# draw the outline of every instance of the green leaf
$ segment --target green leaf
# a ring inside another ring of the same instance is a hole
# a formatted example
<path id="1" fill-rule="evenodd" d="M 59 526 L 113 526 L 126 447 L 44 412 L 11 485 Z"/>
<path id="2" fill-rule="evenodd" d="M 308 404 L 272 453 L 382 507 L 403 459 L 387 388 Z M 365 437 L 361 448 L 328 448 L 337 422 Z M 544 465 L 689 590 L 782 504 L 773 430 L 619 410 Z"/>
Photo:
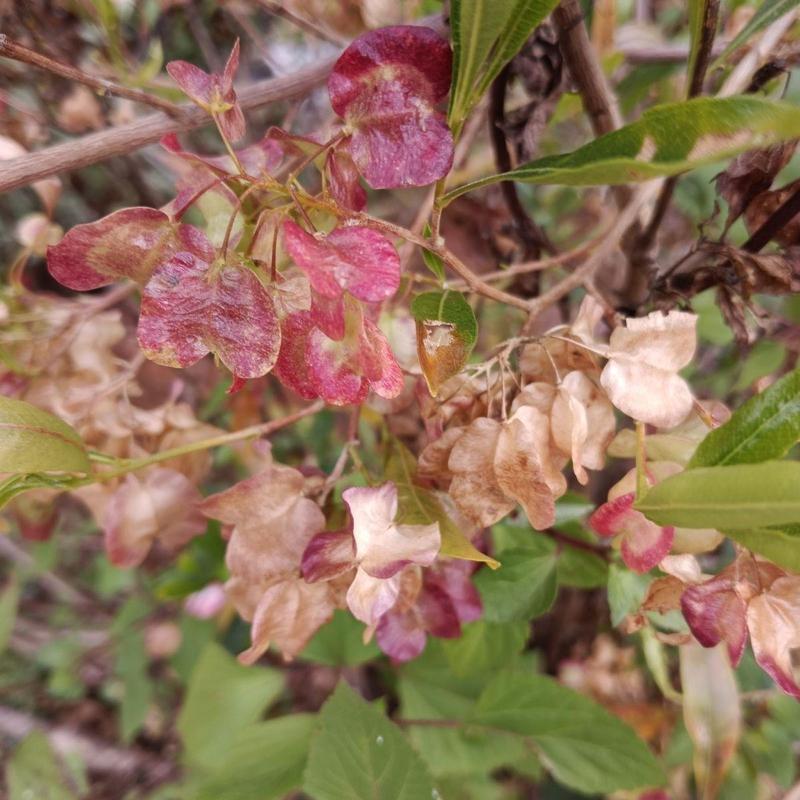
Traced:
<path id="1" fill-rule="evenodd" d="M 316 716 L 308 714 L 294 714 L 261 723 L 247 725 L 229 741 L 219 734 L 218 745 L 225 757 L 216 759 L 217 768 L 209 770 L 194 768 L 186 791 L 177 796 L 198 800 L 279 800 L 301 786 Z"/>
<path id="2" fill-rule="evenodd" d="M 800 524 L 771 527 L 757 527 L 738 529 L 723 529 L 723 533 L 743 546 L 765 557 L 779 566 L 792 571 L 800 572 Z"/>
<path id="3" fill-rule="evenodd" d="M 436 396 L 442 384 L 459 372 L 467 361 L 477 339 L 477 321 L 473 310 L 463 294 L 449 290 L 418 294 L 411 303 L 411 312 L 416 321 L 417 351 L 420 365 L 432 395 Z"/>
<path id="4" fill-rule="evenodd" d="M 725 424 L 710 432 L 699 445 L 689 463 L 688 468 L 744 463 L 755 463 L 780 458 L 800 439 L 800 369 L 796 369 L 775 382 L 763 392 L 752 397 L 739 408 Z"/>
<path id="5" fill-rule="evenodd" d="M 234 657 L 216 643 L 209 642 L 191 675 L 186 696 L 177 721 L 177 729 L 183 741 L 186 759 L 191 763 L 206 767 L 221 763 L 225 758 L 225 752 L 220 743 L 235 736 L 238 731 L 259 720 L 266 707 L 274 701 L 283 689 L 283 676 L 279 671 L 260 667 L 244 667 L 237 662 Z"/>
<path id="6" fill-rule="evenodd" d="M 319 712 L 319 729 L 313 741 L 304 780 L 304 791 L 317 800 L 420 800 L 436 796 L 433 781 L 425 765 L 397 727 L 378 709 L 366 702 L 344 683 L 340 684 Z"/>
<path id="7" fill-rule="evenodd" d="M 414 482 L 417 466 L 413 454 L 398 440 L 392 437 L 389 456 L 385 469 L 385 477 L 396 484 L 398 492 L 398 512 L 397 521 L 403 524 L 425 525 L 438 522 L 441 536 L 441 554 L 449 557 L 484 562 L 494 569 L 499 566 L 499 562 L 478 550 L 458 527 L 445 510 L 435 493 L 417 486 Z"/>
<path id="8" fill-rule="evenodd" d="M 462 626 L 462 635 L 457 639 L 441 641 L 442 649 L 449 663 L 452 674 L 460 678 L 465 678 L 477 675 L 489 675 L 499 669 L 507 668 L 516 661 L 524 648 L 530 633 L 529 624 L 525 621 L 517 621 L 506 623 L 493 623 L 482 619 Z"/>
<path id="9" fill-rule="evenodd" d="M 356 666 L 379 657 L 381 653 L 374 640 L 365 645 L 363 641 L 364 626 L 349 613 L 342 610 L 336 610 L 332 620 L 321 628 L 310 641 L 299 657 L 303 659 L 333 667 Z"/>
<path id="10" fill-rule="evenodd" d="M 449 118 L 454 127 L 459 126 L 505 65 L 519 50 L 533 31 L 547 16 L 557 4 L 557 0 L 454 0 L 451 4 L 450 19 L 454 50 L 453 73 Z"/>
<path id="11" fill-rule="evenodd" d="M 720 56 L 711 64 L 711 69 L 715 69 L 723 63 L 731 53 L 737 49 L 751 37 L 788 12 L 797 7 L 797 0 L 763 0 L 756 12 L 745 26 L 739 33 L 728 45 Z"/>
<path id="12" fill-rule="evenodd" d="M 9 800 L 77 800 L 77 796 L 68 786 L 59 764 L 47 738 L 42 732 L 36 731 L 27 736 L 19 745 L 8 762 L 6 770 L 6 777 Z"/>
<path id="13" fill-rule="evenodd" d="M 439 256 L 428 250 L 422 247 L 422 257 L 425 264 L 431 272 L 440 282 L 444 283 L 446 276 L 444 264 Z M 426 223 L 423 229 L 423 235 L 427 238 L 431 238 L 432 231 L 429 223 Z"/>
<path id="14" fill-rule="evenodd" d="M 75 430 L 57 417 L 23 401 L 0 396 L 0 473 L 12 473 L 19 474 L 54 471 L 90 473 L 91 467 L 84 444 Z"/>
<path id="15" fill-rule="evenodd" d="M 800 523 L 800 463 L 789 461 L 771 461 L 762 463 L 699 468 L 682 472 L 667 479 L 653 487 L 635 507 L 658 524 L 692 528 L 740 529 Z"/>
<path id="16" fill-rule="evenodd" d="M 608 587 L 607 591 L 612 625 L 616 627 L 630 614 L 638 610 L 645 596 L 650 580 L 649 576 L 637 574 L 616 564 L 610 564 L 608 575 Z"/>
<path id="17" fill-rule="evenodd" d="M 657 106 L 646 111 L 638 121 L 598 138 L 570 153 L 545 157 L 520 166 L 509 172 L 490 176 L 455 188 L 444 197 L 445 203 L 468 191 L 505 180 L 512 180 L 538 184 L 587 185 L 614 185 L 645 181 L 658 177 L 673 175 L 753 149 L 800 136 L 800 109 L 791 104 L 747 96 L 724 98 L 700 98 Z"/>
<path id="18" fill-rule="evenodd" d="M 148 674 L 149 661 L 145 649 L 144 637 L 141 631 L 135 628 L 128 628 L 120 638 L 116 648 L 116 659 L 115 673 L 121 679 L 123 690 L 120 706 L 119 722 L 121 739 L 125 742 L 130 742 L 143 725 L 149 710 L 155 688 Z"/>
<path id="19" fill-rule="evenodd" d="M 564 687 L 548 677 L 520 674 L 499 674 L 485 689 L 471 718 L 475 723 L 512 732 L 532 739 L 538 747 L 545 765 L 558 781 L 576 790 L 594 795 L 622 790 L 664 785 L 664 774 L 655 757 L 630 727 L 588 698 Z"/>
<path id="20" fill-rule="evenodd" d="M 484 608 L 484 619 L 490 622 L 508 622 L 516 620 L 530 620 L 545 613 L 553 604 L 557 591 L 557 560 L 555 544 L 550 540 L 537 536 L 534 547 L 503 551 L 503 566 L 496 571 L 482 570 L 476 576 L 475 583 L 481 595 Z"/>
<path id="21" fill-rule="evenodd" d="M 19 581 L 14 574 L 4 588 L 0 597 L 0 656 L 6 648 L 16 621 L 20 591 L 20 586 Z"/>

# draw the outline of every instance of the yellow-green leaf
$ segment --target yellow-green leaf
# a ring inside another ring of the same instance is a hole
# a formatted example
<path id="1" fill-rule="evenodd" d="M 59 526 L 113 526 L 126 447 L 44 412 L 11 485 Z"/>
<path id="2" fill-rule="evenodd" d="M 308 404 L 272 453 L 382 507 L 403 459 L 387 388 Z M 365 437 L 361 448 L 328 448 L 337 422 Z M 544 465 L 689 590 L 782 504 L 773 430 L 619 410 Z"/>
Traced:
<path id="1" fill-rule="evenodd" d="M 66 423 L 57 417 L 26 402 L 0 396 L 0 473 L 20 474 L 55 471 L 64 472 L 89 472 L 91 468 L 86 449 L 77 432 Z"/>

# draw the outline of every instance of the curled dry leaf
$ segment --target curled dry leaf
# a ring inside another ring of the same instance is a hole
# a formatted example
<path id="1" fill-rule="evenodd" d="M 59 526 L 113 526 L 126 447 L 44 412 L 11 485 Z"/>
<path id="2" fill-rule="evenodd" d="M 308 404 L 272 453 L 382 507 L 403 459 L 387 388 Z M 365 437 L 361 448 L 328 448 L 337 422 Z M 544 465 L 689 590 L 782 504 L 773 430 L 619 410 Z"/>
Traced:
<path id="1" fill-rule="evenodd" d="M 105 536 L 106 551 L 111 562 L 120 567 L 132 567 L 142 563 L 155 540 L 173 552 L 206 529 L 206 523 L 197 506 L 202 498 L 194 484 L 184 475 L 171 469 L 156 468 L 141 476 L 129 474 L 111 496 L 106 506 L 102 522 Z"/>
<path id="2" fill-rule="evenodd" d="M 394 483 L 388 482 L 379 488 L 349 488 L 342 495 L 352 514 L 355 545 L 356 576 L 347 593 L 347 602 L 352 614 L 371 627 L 394 605 L 399 593 L 401 581 L 399 573 L 406 565 L 430 566 L 442 545 L 438 522 L 428 525 L 403 525 L 395 522 L 398 509 L 398 493 Z"/>
<path id="3" fill-rule="evenodd" d="M 139 345 L 146 356 L 157 363 L 173 367 L 188 367 L 211 351 L 238 377 L 248 379 L 262 376 L 270 371 L 277 360 L 281 339 L 281 330 L 271 297 L 254 272 L 243 265 L 236 266 L 220 261 L 210 263 L 192 253 L 180 252 L 158 267 L 145 287 L 142 296 L 138 332 Z"/>
<path id="4" fill-rule="evenodd" d="M 449 92 L 451 76 L 451 52 L 448 42 L 432 29 L 416 26 L 395 26 L 368 32 L 356 38 L 346 49 L 334 66 L 328 81 L 329 94 L 334 111 L 344 119 L 350 136 L 347 145 L 354 162 L 370 186 L 377 189 L 428 185 L 449 173 L 453 158 L 453 138 L 443 114 L 435 109 Z"/>
<path id="5" fill-rule="evenodd" d="M 252 622 L 252 646 L 239 657 L 246 663 L 253 663 L 273 642 L 288 658 L 301 651 L 316 630 L 330 618 L 340 599 L 338 585 L 328 582 L 308 583 L 302 578 L 300 570 L 304 550 L 315 535 L 325 528 L 325 518 L 317 505 L 303 496 L 305 478 L 298 470 L 278 465 L 271 465 L 262 472 L 204 500 L 201 506 L 202 513 L 233 527 L 226 550 L 226 563 L 231 576 L 226 585 L 226 592 L 243 618 Z"/>
<path id="6" fill-rule="evenodd" d="M 172 61 L 167 64 L 167 72 L 190 99 L 209 113 L 217 117 L 222 133 L 232 143 L 244 137 L 246 126 L 244 116 L 233 87 L 233 80 L 239 65 L 240 47 L 238 38 L 226 63 L 222 74 L 208 73 L 192 64 L 184 61 Z"/>
<path id="7" fill-rule="evenodd" d="M 640 319 L 629 318 L 624 326 L 615 329 L 610 338 L 608 350 L 608 361 L 599 379 L 612 404 L 632 418 L 664 428 L 674 427 L 686 417 L 692 408 L 693 398 L 688 385 L 678 374 L 679 370 L 687 365 L 695 352 L 697 316 L 686 312 L 671 311 L 664 315 L 656 311 Z"/>

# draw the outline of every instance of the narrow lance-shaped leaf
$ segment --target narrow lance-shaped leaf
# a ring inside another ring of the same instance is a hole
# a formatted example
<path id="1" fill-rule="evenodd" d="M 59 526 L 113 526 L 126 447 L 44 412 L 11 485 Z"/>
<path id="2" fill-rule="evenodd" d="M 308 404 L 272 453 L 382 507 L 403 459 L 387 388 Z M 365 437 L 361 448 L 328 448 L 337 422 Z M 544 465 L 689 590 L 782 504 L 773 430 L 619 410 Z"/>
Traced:
<path id="1" fill-rule="evenodd" d="M 763 527 L 757 526 L 739 529 L 724 529 L 720 531 L 744 547 L 765 557 L 776 564 L 786 569 L 796 572 L 800 572 L 800 524 Z"/>
<path id="2" fill-rule="evenodd" d="M 710 432 L 698 447 L 689 463 L 688 468 L 744 463 L 755 463 L 784 456 L 800 437 L 800 369 L 796 369 L 781 378 L 761 393 L 753 397 L 741 406 L 724 425 Z"/>
<path id="3" fill-rule="evenodd" d="M 432 395 L 436 396 L 442 384 L 458 373 L 467 361 L 477 338 L 477 321 L 471 307 L 462 294 L 448 290 L 442 292 L 431 292 L 418 295 L 411 304 L 411 312 L 416 321 L 417 337 L 417 349 L 420 365 Z"/>
<path id="4" fill-rule="evenodd" d="M 800 522 L 800 462 L 784 461 L 771 461 L 763 463 L 701 468 L 685 471 L 668 478 L 650 489 L 646 496 L 634 506 L 650 519 L 660 524 L 691 528 L 740 529 L 796 523 Z"/>
<path id="5" fill-rule="evenodd" d="M 91 472 L 91 467 L 85 447 L 78 433 L 61 419 L 26 402 L 0 396 L 0 473 L 14 473 L 19 474 L 51 471 L 68 472 Z"/>
<path id="6" fill-rule="evenodd" d="M 499 562 L 478 550 L 456 524 L 444 508 L 438 497 L 432 492 L 415 484 L 416 466 L 414 457 L 402 443 L 395 439 L 392 443 L 391 454 L 386 466 L 385 473 L 386 478 L 392 480 L 397 486 L 399 502 L 398 521 L 405 524 L 430 524 L 438 521 L 441 538 L 440 554 L 453 558 L 486 562 L 493 570 L 500 566 Z"/>
<path id="7" fill-rule="evenodd" d="M 450 19 L 454 51 L 453 87 L 448 118 L 452 124 L 459 125 L 505 65 L 517 53 L 533 30 L 541 23 L 557 4 L 556 0 L 464 0 L 455 0 L 451 5 Z"/>
<path id="8" fill-rule="evenodd" d="M 749 97 L 701 98 L 658 106 L 645 112 L 638 121 L 598 138 L 570 153 L 546 157 L 520 166 L 509 172 L 489 176 L 455 188 L 445 196 L 446 203 L 466 192 L 504 180 L 511 180 L 539 184 L 584 185 L 613 185 L 637 182 L 673 175 L 753 149 L 800 136 L 800 109 L 791 104 Z"/>
<path id="9" fill-rule="evenodd" d="M 783 15 L 794 9 L 797 4 L 797 0 L 764 0 L 750 20 L 734 38 L 710 67 L 714 69 L 723 64 L 729 55 L 744 44 L 752 36 L 760 31 Z"/>

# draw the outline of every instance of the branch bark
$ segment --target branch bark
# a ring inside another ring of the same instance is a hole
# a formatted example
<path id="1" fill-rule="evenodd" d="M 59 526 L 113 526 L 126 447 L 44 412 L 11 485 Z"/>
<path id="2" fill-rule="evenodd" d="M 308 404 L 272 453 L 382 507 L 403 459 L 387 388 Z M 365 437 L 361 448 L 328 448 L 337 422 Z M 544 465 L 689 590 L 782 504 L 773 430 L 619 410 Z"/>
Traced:
<path id="1" fill-rule="evenodd" d="M 174 118 L 160 112 L 148 115 L 127 124 L 118 126 L 0 163 L 0 193 L 27 185 L 43 178 L 90 165 L 112 157 L 128 153 L 158 141 L 167 134 L 185 131 L 212 123 L 210 116 L 201 108 L 188 104 L 181 104 L 181 118 Z M 240 104 L 245 110 L 300 96 L 323 83 L 336 60 L 332 57 L 289 76 L 264 80 L 238 91 Z"/>

